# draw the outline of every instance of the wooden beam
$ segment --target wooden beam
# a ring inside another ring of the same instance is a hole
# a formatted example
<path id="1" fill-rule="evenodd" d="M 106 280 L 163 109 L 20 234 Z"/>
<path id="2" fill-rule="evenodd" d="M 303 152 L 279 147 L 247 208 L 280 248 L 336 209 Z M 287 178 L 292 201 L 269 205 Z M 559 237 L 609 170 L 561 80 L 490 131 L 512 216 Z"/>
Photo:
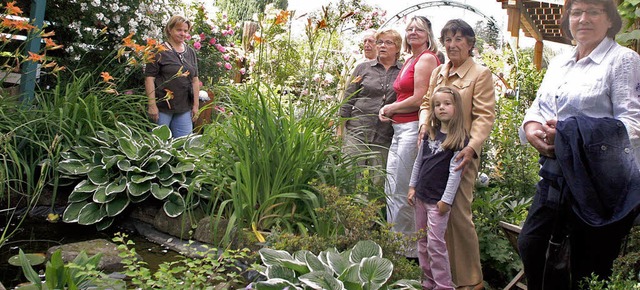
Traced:
<path id="1" fill-rule="evenodd" d="M 534 47 L 534 66 L 535 64 L 537 70 L 539 71 L 542 69 L 543 49 L 544 44 L 543 43 L 541 40 L 537 40 Z"/>
<path id="2" fill-rule="evenodd" d="M 518 3 L 516 4 L 520 6 L 520 21 L 525 30 L 527 30 L 531 36 L 535 39 L 539 41 L 543 40 L 543 35 L 541 31 L 539 30 L 531 17 L 520 1 L 516 2 Z"/>

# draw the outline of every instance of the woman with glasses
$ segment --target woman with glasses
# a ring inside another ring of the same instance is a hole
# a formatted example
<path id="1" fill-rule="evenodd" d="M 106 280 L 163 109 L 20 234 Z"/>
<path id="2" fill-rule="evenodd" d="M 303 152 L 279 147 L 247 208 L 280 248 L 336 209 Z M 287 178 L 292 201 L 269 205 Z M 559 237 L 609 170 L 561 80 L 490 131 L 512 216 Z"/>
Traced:
<path id="1" fill-rule="evenodd" d="M 461 94 L 462 104 L 462 113 L 465 117 L 464 128 L 471 134 L 467 145 L 460 151 L 453 161 L 461 163 L 455 168 L 455 172 L 462 170 L 462 179 L 458 188 L 455 199 L 451 207 L 449 222 L 445 236 L 451 265 L 452 279 L 458 289 L 483 289 L 483 278 L 480 260 L 479 242 L 473 221 L 471 209 L 474 185 L 480 162 L 480 155 L 483 144 L 490 134 L 495 117 L 495 98 L 492 74 L 488 68 L 474 62 L 472 57 L 476 39 L 475 33 L 469 24 L 459 18 L 447 22 L 441 31 L 440 41 L 444 46 L 449 61 L 435 69 L 430 80 L 429 91 L 422 102 L 420 117 L 420 141 L 425 136 L 427 124 L 430 98 L 437 89 L 444 86 L 455 88 Z"/>
<path id="2" fill-rule="evenodd" d="M 573 50 L 552 60 L 531 107 L 527 110 L 520 133 L 523 142 L 531 144 L 541 155 L 541 176 L 534 199 L 518 239 L 519 250 L 522 258 L 529 289 L 576 289 L 582 279 L 594 273 L 602 280 L 611 275 L 612 263 L 617 256 L 624 237 L 628 232 L 637 213 L 639 176 L 636 164 L 640 157 L 640 58 L 636 52 L 617 44 L 614 38 L 621 28 L 622 22 L 613 0 L 568 0 L 565 4 L 561 24 L 563 34 L 577 43 Z M 554 242 L 567 242 L 570 247 L 570 279 L 553 278 L 550 271 L 544 271 L 546 262 L 545 255 L 553 235 Z M 577 148 L 572 146 L 578 139 L 583 143 Z M 586 172 L 581 179 L 572 176 Z M 581 153 L 579 148 L 590 148 Z M 557 238 L 568 236 L 568 241 Z"/>
<path id="3" fill-rule="evenodd" d="M 164 29 L 166 40 L 164 44 L 166 50 L 159 53 L 156 57 L 155 61 L 148 64 L 145 69 L 145 88 L 148 99 L 148 114 L 150 119 L 159 125 L 167 125 L 170 129 L 174 138 L 191 134 L 193 127 L 193 122 L 197 117 L 199 106 L 198 94 L 200 82 L 198 76 L 197 56 L 194 49 L 186 45 L 185 41 L 189 35 L 191 25 L 190 21 L 181 16 L 172 16 Z"/>
<path id="4" fill-rule="evenodd" d="M 406 30 L 404 45 L 404 49 L 410 56 L 405 63 L 392 86 L 398 96 L 395 102 L 383 106 L 379 111 L 379 119 L 384 122 L 391 122 L 394 132 L 388 156 L 387 168 L 387 176 L 385 184 L 385 193 L 387 197 L 387 221 L 392 224 L 392 230 L 403 234 L 408 237 L 413 238 L 416 230 L 415 223 L 414 209 L 407 203 L 407 195 L 413 166 L 418 150 L 417 144 L 418 136 L 418 112 L 422 98 L 429 88 L 428 81 L 434 68 L 438 66 L 439 62 L 436 56 L 437 46 L 432 32 L 431 23 L 425 16 L 415 16 L 409 20 Z M 406 251 L 405 255 L 410 258 L 417 258 L 418 255 L 415 242 Z"/>
<path id="5" fill-rule="evenodd" d="M 376 46 L 377 56 L 374 60 L 362 63 L 355 68 L 345 94 L 347 100 L 340 110 L 340 116 L 347 119 L 344 128 L 344 144 L 343 151 L 347 154 L 352 156 L 368 154 L 368 158 L 362 158 L 358 165 L 376 167 L 378 172 L 382 172 L 385 167 L 393 130 L 389 122 L 381 122 L 376 115 L 382 106 L 393 103 L 396 99 L 396 95 L 392 85 L 400 70 L 401 66 L 399 59 L 402 37 L 398 32 L 392 29 L 385 29 L 372 36 L 373 42 Z M 374 181 L 382 186 L 381 178 L 374 177 Z"/>

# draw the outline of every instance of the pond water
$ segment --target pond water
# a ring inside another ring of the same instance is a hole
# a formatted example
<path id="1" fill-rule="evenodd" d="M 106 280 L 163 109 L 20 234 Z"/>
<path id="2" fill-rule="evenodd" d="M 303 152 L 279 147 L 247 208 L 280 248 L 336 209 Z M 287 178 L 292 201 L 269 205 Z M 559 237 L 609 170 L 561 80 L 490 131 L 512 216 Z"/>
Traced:
<path id="1" fill-rule="evenodd" d="M 0 281 L 8 290 L 28 280 L 24 277 L 20 267 L 13 266 L 8 263 L 9 258 L 17 254 L 20 248 L 26 253 L 45 253 L 51 247 L 76 242 L 98 239 L 112 240 L 115 232 L 126 232 L 129 239 L 135 242 L 136 251 L 148 265 L 151 271 L 155 271 L 162 262 L 177 260 L 177 253 L 165 247 L 149 241 L 143 237 L 118 228 L 114 226 L 106 231 L 100 232 L 96 231 L 95 226 L 85 226 L 60 222 L 56 223 L 49 223 L 43 219 L 27 218 L 20 228 L 17 234 L 11 237 L 0 249 Z M 6 226 L 6 219 L 3 215 L 0 219 L 0 231 Z M 33 267 L 38 271 L 44 269 L 44 265 Z"/>

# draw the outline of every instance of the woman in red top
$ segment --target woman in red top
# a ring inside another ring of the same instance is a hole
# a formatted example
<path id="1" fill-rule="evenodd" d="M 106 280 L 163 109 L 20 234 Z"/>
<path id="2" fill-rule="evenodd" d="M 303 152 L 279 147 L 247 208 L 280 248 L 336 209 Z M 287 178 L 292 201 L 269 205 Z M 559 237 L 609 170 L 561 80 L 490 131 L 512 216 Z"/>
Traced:
<path id="1" fill-rule="evenodd" d="M 393 225 L 392 230 L 410 237 L 415 233 L 414 210 L 407 202 L 407 195 L 413 164 L 417 155 L 419 108 L 423 97 L 427 91 L 431 73 L 440 63 L 436 56 L 437 48 L 436 39 L 433 34 L 430 20 L 423 16 L 414 16 L 408 23 L 404 42 L 405 52 L 410 53 L 411 57 L 407 60 L 394 83 L 394 89 L 397 94 L 396 102 L 383 106 L 378 113 L 381 121 L 392 122 L 394 133 L 389 151 L 387 166 L 387 176 L 385 184 L 385 192 L 387 196 L 387 221 Z M 406 250 L 405 256 L 413 258 L 417 257 L 416 245 L 412 246 Z"/>

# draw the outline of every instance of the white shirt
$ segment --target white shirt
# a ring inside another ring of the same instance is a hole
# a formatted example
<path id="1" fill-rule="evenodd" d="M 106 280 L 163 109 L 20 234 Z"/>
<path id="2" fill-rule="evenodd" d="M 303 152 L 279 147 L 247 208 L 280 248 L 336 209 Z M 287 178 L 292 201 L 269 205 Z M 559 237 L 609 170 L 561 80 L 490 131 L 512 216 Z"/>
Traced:
<path id="1" fill-rule="evenodd" d="M 549 67 L 531 106 L 527 111 L 522 124 L 533 121 L 545 124 L 547 120 L 553 119 L 562 120 L 572 116 L 585 116 L 597 118 L 608 117 L 618 119 L 624 123 L 636 155 L 636 161 L 640 161 L 640 56 L 634 51 L 621 46 L 609 37 L 605 37 L 597 47 L 587 56 L 576 62 L 578 50 L 574 48 L 572 52 L 554 58 Z M 519 134 L 522 142 L 527 143 L 524 131 L 521 126 Z"/>

